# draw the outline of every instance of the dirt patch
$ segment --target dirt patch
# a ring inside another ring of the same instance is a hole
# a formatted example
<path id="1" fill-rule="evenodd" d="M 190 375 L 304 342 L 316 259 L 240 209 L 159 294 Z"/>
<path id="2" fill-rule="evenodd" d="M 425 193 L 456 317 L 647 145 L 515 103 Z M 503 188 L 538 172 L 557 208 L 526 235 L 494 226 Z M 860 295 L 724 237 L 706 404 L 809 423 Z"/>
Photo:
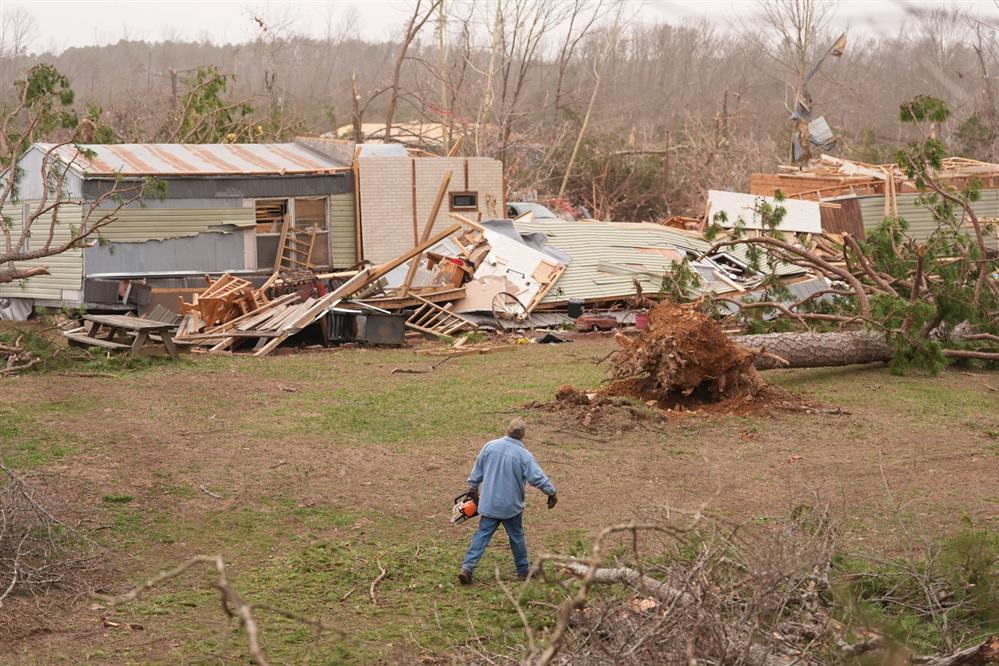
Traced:
<path id="1" fill-rule="evenodd" d="M 710 317 L 690 305 L 679 305 L 666 302 L 650 310 L 648 327 L 635 337 L 617 336 L 621 348 L 612 359 L 611 378 L 616 380 L 612 395 L 628 395 L 646 401 L 654 401 L 662 407 L 685 406 L 693 401 L 708 404 L 749 399 L 760 393 L 765 385 L 753 365 L 756 355 L 733 342 Z"/>
<path id="2" fill-rule="evenodd" d="M 553 401 L 530 403 L 524 407 L 551 413 L 558 413 L 571 418 L 585 427 L 600 430 L 629 431 L 647 423 L 668 422 L 687 416 L 698 415 L 726 415 L 747 416 L 766 415 L 777 411 L 822 414 L 849 414 L 839 407 L 830 407 L 816 400 L 800 396 L 778 387 L 763 385 L 753 393 L 741 392 L 715 402 L 707 402 L 694 395 L 666 401 L 650 399 L 637 403 L 635 397 L 646 398 L 641 380 L 622 380 L 598 391 L 589 392 L 566 385 L 559 388 Z"/>
<path id="3" fill-rule="evenodd" d="M 613 396 L 604 391 L 596 392 L 588 392 L 576 389 L 569 385 L 562 385 L 556 392 L 555 400 L 548 402 L 535 401 L 524 406 L 525 409 L 533 409 L 550 413 L 558 413 L 562 418 L 571 419 L 584 428 L 595 431 L 627 432 L 643 426 L 668 421 L 667 414 L 657 409 L 652 409 L 650 405 L 636 404 L 635 400 L 627 396 Z"/>

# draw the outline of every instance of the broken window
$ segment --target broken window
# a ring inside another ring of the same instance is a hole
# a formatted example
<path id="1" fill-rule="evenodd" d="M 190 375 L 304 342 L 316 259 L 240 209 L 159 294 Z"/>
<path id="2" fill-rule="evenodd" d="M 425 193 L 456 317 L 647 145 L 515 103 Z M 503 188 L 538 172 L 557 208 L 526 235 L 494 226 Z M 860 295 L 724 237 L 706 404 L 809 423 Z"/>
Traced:
<path id="1" fill-rule="evenodd" d="M 478 210 L 478 196 L 477 192 L 452 192 L 450 195 L 450 211 L 461 211 Z"/>
<path id="2" fill-rule="evenodd" d="M 257 240 L 257 269 L 273 269 L 279 258 L 283 269 L 297 269 L 326 266 L 330 265 L 327 197 L 311 198 L 256 200 Z"/>

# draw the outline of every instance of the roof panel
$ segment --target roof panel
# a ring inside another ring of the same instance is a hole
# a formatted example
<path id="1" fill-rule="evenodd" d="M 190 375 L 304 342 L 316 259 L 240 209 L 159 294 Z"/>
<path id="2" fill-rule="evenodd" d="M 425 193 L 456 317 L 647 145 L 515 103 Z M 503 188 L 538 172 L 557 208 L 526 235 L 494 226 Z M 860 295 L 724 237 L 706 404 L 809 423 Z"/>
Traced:
<path id="1" fill-rule="evenodd" d="M 201 175 L 260 175 L 329 173 L 342 170 L 345 166 L 296 143 L 275 144 L 91 144 L 80 146 L 93 154 L 89 157 L 83 155 L 72 145 L 61 146 L 56 151 L 64 163 L 72 163 L 77 170 L 88 176 L 178 176 Z M 54 144 L 38 144 L 43 151 L 50 150 Z"/>

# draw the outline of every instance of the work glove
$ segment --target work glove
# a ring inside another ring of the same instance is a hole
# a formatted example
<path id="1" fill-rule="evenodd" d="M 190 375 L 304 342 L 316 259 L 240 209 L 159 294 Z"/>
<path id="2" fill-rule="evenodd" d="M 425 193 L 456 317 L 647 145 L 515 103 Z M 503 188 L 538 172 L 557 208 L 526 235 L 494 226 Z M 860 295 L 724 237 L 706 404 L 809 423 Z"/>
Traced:
<path id="1" fill-rule="evenodd" d="M 553 494 L 548 496 L 547 505 L 548 509 L 551 509 L 555 507 L 557 503 L 557 494 Z"/>
<path id="2" fill-rule="evenodd" d="M 478 504 L 479 501 L 479 492 L 477 488 L 470 487 L 468 490 L 468 494 L 471 499 Z"/>

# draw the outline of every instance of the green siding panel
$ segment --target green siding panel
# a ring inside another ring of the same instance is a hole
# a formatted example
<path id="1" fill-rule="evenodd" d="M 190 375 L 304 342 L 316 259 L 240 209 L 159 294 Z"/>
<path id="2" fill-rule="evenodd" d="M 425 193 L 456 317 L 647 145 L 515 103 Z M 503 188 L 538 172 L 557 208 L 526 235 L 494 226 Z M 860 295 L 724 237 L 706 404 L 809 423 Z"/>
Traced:
<path id="1" fill-rule="evenodd" d="M 336 268 L 347 268 L 357 263 L 357 247 L 354 192 L 330 195 L 330 206 L 331 256 L 332 265 Z"/>
<path id="2" fill-rule="evenodd" d="M 918 242 L 924 242 L 937 230 L 939 223 L 927 207 L 915 202 L 921 195 L 916 193 L 897 194 L 898 214 L 909 224 L 908 235 Z M 872 230 L 884 221 L 884 196 L 871 196 L 869 197 L 858 197 L 865 230 Z M 981 190 L 981 199 L 971 205 L 979 219 L 992 218 L 999 218 L 999 189 Z M 989 247 L 996 248 L 997 244 L 995 233 L 986 236 L 986 242 Z M 974 233 L 969 224 L 966 231 L 970 234 Z"/>
<path id="3" fill-rule="evenodd" d="M 115 242 L 141 242 L 153 239 L 160 240 L 185 236 L 193 236 L 221 226 L 253 227 L 255 223 L 255 211 L 254 207 L 189 209 L 173 208 L 150 208 L 132 207 L 119 210 L 115 215 L 116 220 L 100 230 L 102 237 Z"/>

